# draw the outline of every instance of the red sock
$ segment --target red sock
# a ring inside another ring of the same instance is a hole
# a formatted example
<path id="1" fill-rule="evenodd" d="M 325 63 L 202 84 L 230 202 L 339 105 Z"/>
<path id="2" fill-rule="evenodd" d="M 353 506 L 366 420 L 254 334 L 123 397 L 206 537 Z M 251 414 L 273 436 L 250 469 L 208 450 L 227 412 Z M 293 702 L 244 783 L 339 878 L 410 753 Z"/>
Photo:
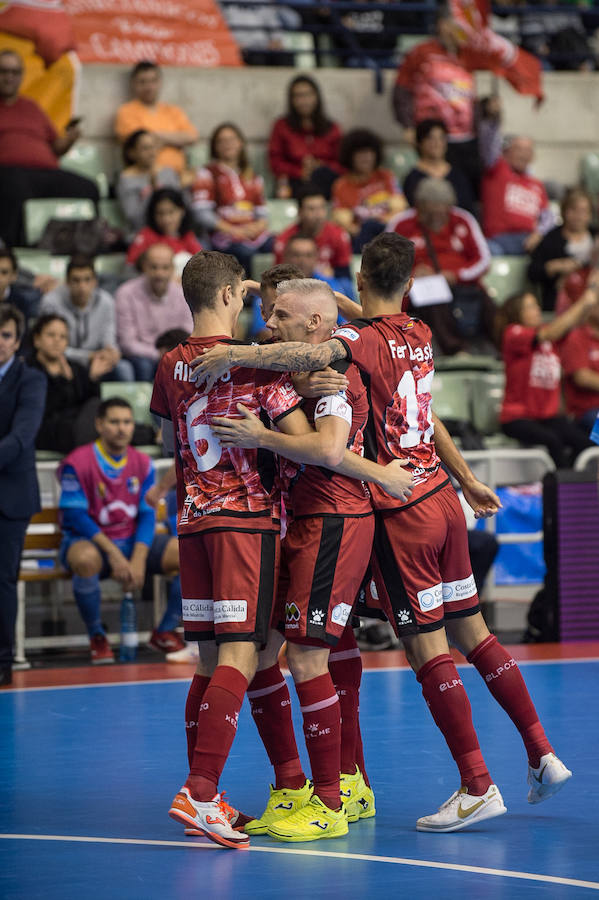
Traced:
<path id="1" fill-rule="evenodd" d="M 185 711 L 185 721 L 187 744 L 187 750 L 189 767 L 191 767 L 197 736 L 198 715 L 203 696 L 210 681 L 210 677 L 195 674 L 190 686 L 186 702 Z"/>
<path id="2" fill-rule="evenodd" d="M 248 688 L 247 694 L 254 720 L 270 761 L 274 768 L 277 789 L 287 788 L 295 791 L 304 786 L 306 779 L 299 757 L 294 731 L 291 710 L 291 702 L 288 688 L 278 663 L 267 669 L 258 671 Z"/>
<path id="3" fill-rule="evenodd" d="M 466 786 L 472 795 L 480 796 L 485 793 L 492 782 L 482 755 L 472 721 L 471 708 L 468 698 L 452 658 L 446 653 L 434 658 L 421 667 L 417 673 L 417 680 L 422 686 L 422 692 L 435 722 L 443 734 L 460 772 L 462 786 Z"/>
<path id="4" fill-rule="evenodd" d="M 339 698 L 341 721 L 341 773 L 353 775 L 357 764 L 357 740 L 359 729 L 359 693 L 362 671 L 362 664 L 352 627 L 346 627 L 340 640 L 329 656 L 329 671 Z"/>
<path id="5" fill-rule="evenodd" d="M 484 679 L 490 692 L 510 717 L 520 733 L 524 742 L 530 765 L 537 769 L 542 755 L 554 751 L 547 738 L 527 689 L 521 673 L 515 661 L 493 635 L 490 635 L 467 656 L 468 661 L 476 667 L 479 673 Z"/>
<path id="6" fill-rule="evenodd" d="M 315 678 L 296 684 L 296 688 L 304 721 L 304 733 L 311 766 L 314 792 L 326 806 L 335 810 L 340 808 L 340 754 L 341 730 L 339 701 L 329 672 Z"/>
<path id="7" fill-rule="evenodd" d="M 243 699 L 247 689 L 247 680 L 238 670 L 232 667 L 220 665 L 216 669 L 205 691 L 197 719 L 197 738 L 189 774 L 186 784 L 193 798 L 199 801 L 210 801 L 218 791 L 218 782 L 226 761 L 237 730 L 237 722 Z"/>

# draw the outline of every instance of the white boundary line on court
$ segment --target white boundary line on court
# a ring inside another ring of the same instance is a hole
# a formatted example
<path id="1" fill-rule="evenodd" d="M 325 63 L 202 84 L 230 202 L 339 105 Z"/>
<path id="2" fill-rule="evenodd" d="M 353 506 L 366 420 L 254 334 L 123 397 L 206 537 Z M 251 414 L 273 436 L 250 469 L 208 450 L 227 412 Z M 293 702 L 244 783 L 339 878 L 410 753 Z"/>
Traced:
<path id="1" fill-rule="evenodd" d="M 11 694 L 36 691 L 71 690 L 106 687 L 119 687 L 133 685 L 137 686 L 142 685 L 185 683 L 189 684 L 191 674 L 185 678 L 146 679 L 129 681 L 101 682 L 91 682 L 79 684 L 39 686 L 35 686 L 9 689 L 1 692 L 0 696 L 10 696 Z M 555 664 L 571 664 L 594 663 L 599 662 L 599 657 L 590 657 L 586 658 L 571 658 L 563 659 L 557 658 L 538 660 L 527 660 L 517 661 L 519 666 L 531 666 Z M 400 666 L 363 668 L 363 675 L 379 672 L 394 672 L 411 671 L 410 666 Z M 458 663 L 456 668 L 472 668 L 469 663 Z M 289 675 L 288 669 L 282 668 L 283 674 Z"/>
<path id="2" fill-rule="evenodd" d="M 337 852 L 306 849 L 274 847 L 259 847 L 251 846 L 250 852 L 282 854 L 391 864 L 423 868 L 448 870 L 497 877 L 501 877 L 583 888 L 599 891 L 599 883 L 563 877 L 510 870 L 506 870 L 434 861 Z M 211 843 L 200 843 L 194 842 L 111 838 L 86 836 L 52 835 L 0 834 L 0 839 L 9 840 L 24 840 L 127 845 L 222 850 Z"/>

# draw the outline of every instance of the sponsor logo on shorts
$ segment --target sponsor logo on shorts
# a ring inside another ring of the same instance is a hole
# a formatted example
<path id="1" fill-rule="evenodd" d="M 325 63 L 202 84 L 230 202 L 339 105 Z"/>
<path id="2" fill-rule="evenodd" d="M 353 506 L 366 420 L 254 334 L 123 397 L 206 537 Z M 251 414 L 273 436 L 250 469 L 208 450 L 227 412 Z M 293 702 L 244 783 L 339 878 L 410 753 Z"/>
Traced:
<path id="1" fill-rule="evenodd" d="M 397 612 L 396 615 L 398 623 L 401 626 L 409 624 L 414 624 L 409 610 L 404 609 Z"/>
<path id="2" fill-rule="evenodd" d="M 313 625 L 320 626 L 324 625 L 325 615 L 324 611 L 316 609 L 312 611 L 310 619 L 310 624 Z"/>
<path id="3" fill-rule="evenodd" d="M 215 624 L 243 622 L 247 621 L 247 607 L 248 605 L 246 600 L 214 600 L 214 620 Z"/>
<path id="4" fill-rule="evenodd" d="M 301 614 L 296 604 L 293 602 L 291 603 L 287 603 L 285 607 L 285 627 L 288 629 L 299 629 L 299 621 Z"/>
<path id="5" fill-rule="evenodd" d="M 214 601 L 210 599 L 190 599 L 182 598 L 182 612 L 184 621 L 199 621 L 210 622 L 214 620 L 214 612 L 213 607 Z"/>
<path id="6" fill-rule="evenodd" d="M 334 330 L 333 337 L 344 337 L 351 341 L 357 341 L 360 337 L 359 333 L 349 328 L 342 328 Z"/>
<path id="7" fill-rule="evenodd" d="M 417 597 L 420 608 L 422 611 L 427 612 L 435 609 L 441 606 L 443 602 L 443 586 L 441 582 L 435 585 L 420 591 L 417 593 Z"/>
<path id="8" fill-rule="evenodd" d="M 334 623 L 343 627 L 346 625 L 352 610 L 352 606 L 346 603 L 341 602 L 332 609 L 331 618 Z"/>
<path id="9" fill-rule="evenodd" d="M 455 602 L 469 598 L 475 595 L 477 591 L 475 580 L 472 574 L 468 578 L 445 583 L 442 585 L 443 602 Z"/>

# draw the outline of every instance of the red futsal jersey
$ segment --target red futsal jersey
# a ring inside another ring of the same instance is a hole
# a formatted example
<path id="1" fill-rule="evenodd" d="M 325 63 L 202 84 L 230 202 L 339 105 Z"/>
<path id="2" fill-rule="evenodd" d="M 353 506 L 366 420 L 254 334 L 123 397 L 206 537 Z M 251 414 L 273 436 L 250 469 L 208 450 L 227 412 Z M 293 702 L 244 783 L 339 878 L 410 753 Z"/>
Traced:
<path id="1" fill-rule="evenodd" d="M 329 129 L 322 135 L 317 135 L 312 132 L 304 131 L 297 131 L 290 126 L 287 119 L 283 117 L 275 121 L 269 140 L 268 151 L 270 168 L 276 177 L 285 176 L 298 179 L 302 178 L 302 162 L 305 157 L 311 156 L 318 160 L 320 164 L 339 172 L 343 171 L 338 160 L 341 137 L 341 132 L 339 127 L 336 123 L 332 123 Z"/>
<path id="2" fill-rule="evenodd" d="M 198 170 L 192 188 L 192 205 L 196 212 L 208 211 L 216 213 L 221 219 L 232 225 L 242 225 L 268 217 L 262 176 L 252 173 L 240 173 L 221 162 L 214 162 Z M 213 244 L 220 249 L 225 249 L 234 241 L 230 234 L 216 230 L 213 236 Z M 252 241 L 244 238 L 243 244 L 259 247 L 269 237 L 266 229 Z"/>
<path id="3" fill-rule="evenodd" d="M 318 251 L 318 264 L 335 269 L 349 266 L 352 254 L 351 244 L 348 233 L 341 227 L 331 222 L 326 222 L 320 232 L 314 238 Z M 284 251 L 288 240 L 300 232 L 300 226 L 296 224 L 287 228 L 277 236 L 274 246 L 275 263 L 280 264 L 283 260 Z"/>
<path id="4" fill-rule="evenodd" d="M 415 487 L 409 505 L 413 505 L 448 481 L 441 467 L 434 443 L 431 404 L 431 391 L 434 369 L 430 329 L 422 322 L 403 313 L 355 320 L 336 330 L 333 335 L 347 350 L 348 356 L 362 372 L 370 402 L 371 413 L 365 432 L 365 456 L 385 466 L 394 459 L 406 459 L 414 475 Z M 375 509 L 394 509 L 403 506 L 374 483 L 371 488 Z"/>
<path id="5" fill-rule="evenodd" d="M 369 494 L 363 483 L 325 468 L 308 465 L 303 468 L 290 487 L 290 507 L 294 519 L 305 517 L 328 515 L 359 516 L 371 513 L 372 509 Z M 351 425 L 346 448 L 360 456 L 364 455 L 364 432 L 369 414 L 369 405 L 365 387 L 356 367 L 345 360 L 333 364 L 333 368 L 345 374 L 349 381 L 348 388 L 338 394 L 308 401 L 304 406 L 305 414 L 314 422 L 319 418 L 330 415 L 339 416 Z"/>
<path id="6" fill-rule="evenodd" d="M 541 212 L 548 208 L 549 202 L 544 185 L 540 180 L 527 174 L 515 172 L 504 158 L 500 158 L 484 175 L 482 181 L 483 232 L 489 237 L 499 234 L 514 232 L 533 232 L 538 226 Z"/>
<path id="7" fill-rule="evenodd" d="M 459 207 L 451 207 L 446 225 L 438 232 L 429 231 L 428 236 L 434 250 L 440 269 L 454 272 L 460 283 L 468 283 L 478 280 L 487 271 L 491 260 L 489 248 L 477 222 L 471 214 Z M 416 210 L 410 209 L 391 219 L 386 228 L 390 232 L 394 231 L 413 242 L 415 249 L 414 267 L 424 264 L 436 269 L 435 260 L 431 258 L 424 233 Z"/>
<path id="8" fill-rule="evenodd" d="M 516 324 L 507 327 L 503 337 L 502 348 L 506 377 L 505 392 L 500 417 L 502 423 L 523 419 L 545 419 L 557 416 L 559 411 L 561 370 L 560 360 L 553 343 L 549 341 L 538 342 L 536 329 Z"/>
<path id="9" fill-rule="evenodd" d="M 190 339 L 162 357 L 155 379 L 151 408 L 154 413 L 173 422 L 177 479 L 177 533 L 181 535 L 220 529 L 279 531 L 279 494 L 274 485 L 274 458 L 272 454 L 254 449 L 223 449 L 209 427 L 213 416 L 238 417 L 237 403 L 242 403 L 257 415 L 265 413 L 274 424 L 298 406 L 301 401 L 287 375 L 236 367 L 220 379 L 207 395 L 188 379 L 192 361 L 205 348 L 221 343 L 234 343 L 227 335 Z"/>
<path id="10" fill-rule="evenodd" d="M 573 375 L 577 370 L 585 368 L 599 374 L 599 333 L 593 328 L 588 323 L 572 330 L 561 344 L 560 351 L 562 365 L 565 378 L 564 382 L 566 406 L 567 412 L 577 418 L 582 416 L 588 411 L 599 407 L 599 391 L 580 388 L 574 382 Z"/>
<path id="11" fill-rule="evenodd" d="M 354 175 L 346 175 L 342 176 L 334 182 L 332 190 L 333 208 L 352 209 L 356 222 L 362 222 L 373 218 L 377 219 L 388 215 L 390 211 L 390 198 L 402 194 L 395 176 L 390 170 L 379 168 L 366 178 L 361 178 Z"/>
<path id="12" fill-rule="evenodd" d="M 133 264 L 143 255 L 148 248 L 157 244 L 164 244 L 171 248 L 174 254 L 181 252 L 185 252 L 193 255 L 202 250 L 202 246 L 193 232 L 189 231 L 183 235 L 174 237 L 163 235 L 146 226 L 137 234 L 129 248 L 127 256 L 127 262 Z"/>

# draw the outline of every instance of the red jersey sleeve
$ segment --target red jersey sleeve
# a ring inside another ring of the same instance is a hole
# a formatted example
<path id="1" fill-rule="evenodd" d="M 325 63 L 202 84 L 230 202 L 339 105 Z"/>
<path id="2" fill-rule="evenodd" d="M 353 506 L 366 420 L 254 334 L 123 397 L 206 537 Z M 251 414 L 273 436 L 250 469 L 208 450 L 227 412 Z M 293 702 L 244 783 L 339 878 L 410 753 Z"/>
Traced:
<path id="1" fill-rule="evenodd" d="M 150 405 L 150 411 L 156 415 L 169 420 L 172 418 L 169 404 L 164 384 L 166 371 L 166 363 L 164 357 L 159 363 L 155 377 Z"/>
<path id="2" fill-rule="evenodd" d="M 266 412 L 274 424 L 302 404 L 302 399 L 297 393 L 289 377 L 286 373 L 274 378 L 272 372 L 258 370 L 255 374 L 256 380 L 256 387 L 261 406 Z"/>
<path id="3" fill-rule="evenodd" d="M 516 324 L 508 326 L 504 334 L 502 345 L 506 363 L 511 359 L 522 355 L 526 355 L 530 353 L 537 342 L 537 334 L 536 329 Z"/>
<path id="4" fill-rule="evenodd" d="M 581 329 L 577 328 L 568 334 L 559 346 L 561 361 L 564 375 L 568 376 L 571 375 L 579 369 L 589 367 L 589 363 L 586 352 L 586 343 Z"/>
<path id="5" fill-rule="evenodd" d="M 191 188 L 191 196 L 192 208 L 197 211 L 208 209 L 212 211 L 215 207 L 215 188 L 214 177 L 208 168 L 204 167 L 197 170 Z"/>
<path id="6" fill-rule="evenodd" d="M 358 368 L 368 371 L 370 363 L 377 358 L 376 352 L 378 341 L 377 337 L 370 328 L 347 322 L 333 333 L 332 338 L 341 341 L 347 352 L 347 358 L 350 362 L 354 362 Z"/>
<path id="7" fill-rule="evenodd" d="M 271 170 L 277 177 L 284 175 L 296 178 L 301 178 L 302 172 L 301 165 L 295 162 L 290 160 L 287 152 L 288 128 L 287 124 L 284 118 L 280 118 L 274 123 L 269 140 L 268 149 L 269 162 Z"/>
<path id="8" fill-rule="evenodd" d="M 185 250 L 186 251 L 193 255 L 201 251 L 202 247 L 195 234 L 191 231 L 182 236 L 181 240 Z"/>

